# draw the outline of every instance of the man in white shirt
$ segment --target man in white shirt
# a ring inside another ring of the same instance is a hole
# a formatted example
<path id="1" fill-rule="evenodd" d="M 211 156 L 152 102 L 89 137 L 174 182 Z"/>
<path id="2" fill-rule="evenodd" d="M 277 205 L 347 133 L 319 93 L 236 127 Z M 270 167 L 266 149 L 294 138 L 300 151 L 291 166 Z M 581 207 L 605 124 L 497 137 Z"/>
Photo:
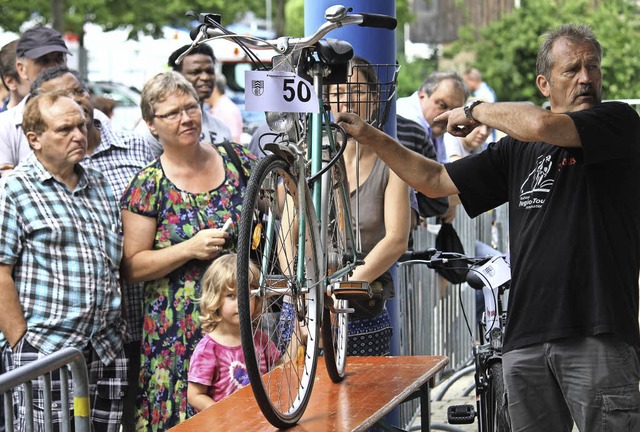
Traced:
<path id="1" fill-rule="evenodd" d="M 397 114 L 407 119 L 417 122 L 426 130 L 436 149 L 437 160 L 442 163 L 446 161 L 446 153 L 442 137 L 446 130 L 446 123 L 433 121 L 435 117 L 451 109 L 462 106 L 466 99 L 466 88 L 460 75 L 454 72 L 432 72 L 425 80 L 418 91 L 414 92 L 411 96 L 398 99 L 396 107 Z"/>

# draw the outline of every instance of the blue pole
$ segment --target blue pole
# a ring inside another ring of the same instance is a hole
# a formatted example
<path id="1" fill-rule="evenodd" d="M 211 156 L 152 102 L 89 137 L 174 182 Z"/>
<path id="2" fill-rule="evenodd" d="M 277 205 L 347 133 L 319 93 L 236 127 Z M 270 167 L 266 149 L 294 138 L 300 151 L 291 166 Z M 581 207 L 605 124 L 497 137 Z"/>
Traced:
<path id="1" fill-rule="evenodd" d="M 396 43 L 395 39 L 396 33 L 387 29 L 371 28 L 350 25 L 334 30 L 325 36 L 328 38 L 334 38 L 348 41 L 353 46 L 355 54 L 375 64 L 396 64 Z M 336 4 L 335 0 L 305 0 L 304 9 L 304 16 L 305 34 L 308 35 L 319 26 L 325 22 L 324 13 L 327 8 Z M 353 13 L 371 13 L 396 16 L 395 0 L 352 0 L 342 4 L 353 9 Z M 391 355 L 399 355 L 399 308 L 397 300 L 387 301 L 387 307 L 394 330 L 391 342 Z M 395 99 L 392 104 L 388 119 L 384 129 L 387 134 L 396 137 L 396 130 Z M 395 408 L 384 420 L 393 425 L 400 425 L 399 410 Z M 394 266 L 393 273 L 395 286 L 397 286 Z"/>
<path id="2" fill-rule="evenodd" d="M 364 58 L 374 64 L 396 64 L 396 32 L 385 29 L 361 27 L 354 25 L 349 25 L 332 31 L 326 35 L 326 38 L 334 38 L 348 41 L 353 47 L 356 55 Z M 319 26 L 325 22 L 324 15 L 326 9 L 336 4 L 336 0 L 305 0 L 304 9 L 304 15 L 305 35 L 309 34 Z M 353 9 L 354 13 L 373 13 L 396 16 L 395 0 L 351 0 L 342 4 Z M 394 99 L 384 131 L 395 138 L 396 135 L 395 102 Z"/>

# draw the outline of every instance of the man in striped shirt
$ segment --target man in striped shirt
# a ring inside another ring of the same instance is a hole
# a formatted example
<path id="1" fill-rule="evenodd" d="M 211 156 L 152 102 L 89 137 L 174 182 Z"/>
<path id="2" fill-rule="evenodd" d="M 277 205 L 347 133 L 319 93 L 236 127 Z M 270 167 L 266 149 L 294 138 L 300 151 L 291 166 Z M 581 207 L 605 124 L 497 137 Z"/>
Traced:
<path id="1" fill-rule="evenodd" d="M 122 255 L 122 239 L 119 233 L 120 219 L 113 190 L 100 172 L 80 165 L 87 151 L 86 113 L 74 100 L 59 93 L 44 93 L 30 99 L 24 110 L 23 128 L 34 152 L 0 182 L 0 273 L 0 302 L 3 306 L 0 323 L 3 364 L 5 370 L 16 369 L 64 347 L 76 347 L 84 352 L 90 378 L 91 416 L 96 431 L 115 431 L 119 429 L 122 413 L 122 397 L 126 390 L 126 362 L 123 348 L 124 322 L 121 316 L 121 300 L 119 266 Z M 43 390 L 38 382 L 34 381 L 34 418 L 37 431 L 44 425 Z M 62 419 L 60 396 L 53 383 L 53 423 L 60 423 Z M 25 400 L 19 394 L 13 409 L 20 431 L 26 427 L 20 406 Z"/>

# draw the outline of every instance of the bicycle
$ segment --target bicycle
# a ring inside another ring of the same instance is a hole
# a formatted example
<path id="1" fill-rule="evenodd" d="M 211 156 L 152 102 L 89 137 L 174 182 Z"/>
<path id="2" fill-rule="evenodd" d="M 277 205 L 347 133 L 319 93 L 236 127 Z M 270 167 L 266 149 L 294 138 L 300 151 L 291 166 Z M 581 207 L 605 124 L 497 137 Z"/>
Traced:
<path id="1" fill-rule="evenodd" d="M 279 99 L 276 109 L 267 108 L 266 118 L 272 130 L 271 141 L 263 146 L 270 153 L 256 165 L 247 184 L 238 236 L 238 308 L 245 361 L 253 393 L 264 416 L 276 427 L 285 428 L 297 423 L 307 406 L 313 386 L 320 349 L 331 381 L 340 382 L 345 376 L 347 343 L 347 314 L 354 311 L 348 305 L 348 296 L 372 296 L 371 287 L 365 282 L 347 280 L 354 268 L 362 262 L 359 255 L 357 220 L 353 230 L 346 173 L 343 158 L 347 137 L 343 130 L 331 121 L 330 109 L 324 100 L 323 86 L 347 83 L 349 62 L 353 56 L 353 49 L 347 42 L 321 38 L 330 31 L 344 25 L 357 24 L 361 26 L 394 29 L 397 21 L 389 16 L 373 14 L 351 14 L 351 9 L 332 5 L 325 13 L 326 22 L 309 37 L 261 40 L 231 33 L 221 26 L 219 14 L 201 14 L 197 16 L 201 25 L 192 32 L 193 46 L 216 37 L 229 38 L 238 44 L 261 70 L 264 66 L 251 54 L 254 49 L 274 49 L 273 67 L 269 72 L 260 71 L 245 76 L 247 102 L 270 93 L 269 83 L 274 80 L 280 87 L 278 97 L 286 102 L 318 108 L 311 114 L 287 111 Z M 388 111 L 388 103 L 394 95 L 398 66 L 386 64 L 393 73 L 390 79 L 371 85 L 368 95 L 376 98 L 376 125 L 382 127 Z M 277 350 L 260 350 L 260 334 L 267 334 Z M 249 260 L 255 260 L 261 269 L 257 280 L 249 272 Z"/>
<path id="2" fill-rule="evenodd" d="M 506 405 L 502 363 L 502 343 L 506 323 L 507 309 L 504 303 L 504 296 L 510 285 L 510 268 L 504 256 L 484 257 L 468 257 L 462 254 L 429 249 L 424 251 L 407 252 L 401 257 L 399 265 L 424 264 L 433 269 L 444 268 L 459 268 L 468 269 L 467 282 L 472 288 L 483 291 L 485 302 L 485 310 L 478 326 L 478 341 L 473 344 L 473 365 L 470 369 L 474 371 L 476 398 L 476 410 L 470 405 L 450 406 L 447 411 L 448 423 L 453 424 L 471 424 L 478 418 L 478 432 L 510 432 L 510 422 Z M 445 392 L 450 385 L 468 370 L 463 370 L 451 377 L 449 382 L 443 384 Z M 463 312 L 470 333 L 471 328 L 463 308 Z"/>

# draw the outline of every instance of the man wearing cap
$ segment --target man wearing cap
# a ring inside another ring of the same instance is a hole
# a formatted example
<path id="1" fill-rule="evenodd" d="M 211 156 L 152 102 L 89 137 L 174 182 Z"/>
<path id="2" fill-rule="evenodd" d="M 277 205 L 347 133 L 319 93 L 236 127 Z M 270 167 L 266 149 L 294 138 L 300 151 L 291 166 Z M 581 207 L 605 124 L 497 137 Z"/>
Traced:
<path id="1" fill-rule="evenodd" d="M 20 38 L 16 46 L 16 69 L 21 80 L 25 81 L 30 85 L 42 71 L 54 66 L 66 65 L 66 56 L 69 52 L 61 34 L 54 29 L 38 26 L 26 31 Z M 28 97 L 25 97 L 18 105 L 0 114 L 0 173 L 12 169 L 32 152 L 21 126 L 23 113 Z"/>
<path id="2" fill-rule="evenodd" d="M 26 31 L 19 40 L 16 49 L 16 68 L 22 79 L 26 79 L 31 84 L 41 72 L 48 68 L 66 63 L 66 56 L 69 52 L 61 34 L 55 29 L 44 27 L 35 27 Z"/>

